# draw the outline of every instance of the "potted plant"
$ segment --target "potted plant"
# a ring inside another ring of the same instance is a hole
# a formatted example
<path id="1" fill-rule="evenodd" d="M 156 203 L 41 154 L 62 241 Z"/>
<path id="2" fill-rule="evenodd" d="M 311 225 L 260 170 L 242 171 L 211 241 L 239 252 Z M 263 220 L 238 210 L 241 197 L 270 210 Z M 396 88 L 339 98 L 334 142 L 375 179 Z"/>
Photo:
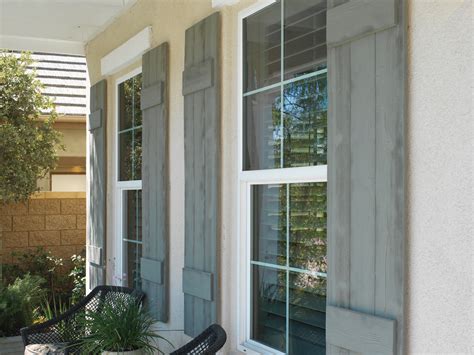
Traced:
<path id="1" fill-rule="evenodd" d="M 79 322 L 86 331 L 86 336 L 73 346 L 79 346 L 83 353 L 109 355 L 117 354 L 124 355 L 135 355 L 150 354 L 156 351 L 163 355 L 163 353 L 155 344 L 158 339 L 162 339 L 169 343 L 169 341 L 163 337 L 156 334 L 153 330 L 154 319 L 147 310 L 137 303 L 131 298 L 123 298 L 113 303 L 105 303 L 100 312 L 89 312 L 85 313 L 79 318 Z"/>

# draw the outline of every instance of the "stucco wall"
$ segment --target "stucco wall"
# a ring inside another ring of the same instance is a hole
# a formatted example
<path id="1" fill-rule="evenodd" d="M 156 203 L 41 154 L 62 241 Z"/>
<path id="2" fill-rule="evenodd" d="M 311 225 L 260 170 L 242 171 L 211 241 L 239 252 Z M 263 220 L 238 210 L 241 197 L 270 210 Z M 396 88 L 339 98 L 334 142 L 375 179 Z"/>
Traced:
<path id="1" fill-rule="evenodd" d="M 408 178 L 407 293 L 407 348 L 410 353 L 474 353 L 473 294 L 473 199 L 473 142 L 474 136 L 472 106 L 472 67 L 473 63 L 472 50 L 473 29 L 472 24 L 472 1 L 466 0 L 409 0 L 408 111 L 407 124 Z"/>
<path id="2" fill-rule="evenodd" d="M 408 199 L 407 312 L 407 350 L 411 353 L 467 352 L 472 349 L 472 224 L 472 123 L 470 75 L 472 59 L 467 40 L 470 23 L 470 1 L 452 0 L 412 0 L 409 9 L 409 44 L 408 139 Z M 170 126 L 170 261 L 171 282 L 170 289 L 170 323 L 158 325 L 177 346 L 187 339 L 182 335 L 183 323 L 183 297 L 181 285 L 181 271 L 184 260 L 184 150 L 183 97 L 181 92 L 182 74 L 184 67 L 184 30 L 214 11 L 209 0 L 141 0 L 87 46 L 87 61 L 92 84 L 101 80 L 99 59 L 150 24 L 153 29 L 153 47 L 167 40 L 170 45 Z M 222 132 L 222 195 L 221 248 L 222 252 L 221 309 L 222 323 L 229 335 L 224 353 L 229 354 L 236 346 L 237 314 L 237 249 L 237 115 L 236 87 L 237 75 L 237 12 L 257 1 L 247 0 L 221 10 L 222 16 Z M 108 206 L 114 206 L 113 182 L 115 178 L 113 153 L 116 142 L 114 134 L 115 120 L 115 80 L 140 64 L 139 59 L 135 64 L 108 79 Z M 108 282 L 113 282 L 114 217 L 109 207 L 107 236 Z"/>

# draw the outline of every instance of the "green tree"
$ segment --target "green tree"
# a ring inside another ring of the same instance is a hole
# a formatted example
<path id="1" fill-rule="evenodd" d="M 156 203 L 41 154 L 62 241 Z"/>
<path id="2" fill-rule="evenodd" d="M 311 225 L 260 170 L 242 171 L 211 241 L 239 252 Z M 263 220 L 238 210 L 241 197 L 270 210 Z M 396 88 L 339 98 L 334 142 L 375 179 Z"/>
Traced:
<path id="1" fill-rule="evenodd" d="M 19 57 L 5 51 L 0 51 L 0 198 L 4 203 L 24 201 L 37 190 L 37 180 L 46 176 L 49 171 L 55 167 L 57 160 L 57 149 L 62 149 L 60 142 L 61 135 L 52 127 L 57 116 L 51 99 L 42 94 L 42 84 L 36 77 L 36 73 L 32 67 L 33 61 L 29 53 L 22 53 Z"/>

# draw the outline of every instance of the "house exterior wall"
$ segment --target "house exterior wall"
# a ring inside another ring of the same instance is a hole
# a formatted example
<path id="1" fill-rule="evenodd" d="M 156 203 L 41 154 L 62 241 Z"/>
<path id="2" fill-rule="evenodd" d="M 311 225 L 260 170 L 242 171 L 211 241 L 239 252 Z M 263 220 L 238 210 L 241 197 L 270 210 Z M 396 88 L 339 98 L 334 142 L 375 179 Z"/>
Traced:
<path id="1" fill-rule="evenodd" d="M 458 352 L 466 352 L 472 345 L 472 309 L 468 310 L 470 303 L 472 252 L 472 199 L 472 165 L 466 165 L 468 151 L 472 151 L 472 130 L 468 73 L 472 59 L 466 39 L 462 40 L 462 33 L 469 33 L 470 1 L 418 0 L 412 2 L 408 9 L 409 35 L 408 140 L 408 199 L 407 310 L 407 352 L 412 353 L 452 352 L 454 344 Z M 176 346 L 188 340 L 182 333 L 183 317 L 182 269 L 184 262 L 184 147 L 182 76 L 184 65 L 184 37 L 186 29 L 216 10 L 211 8 L 211 0 L 140 0 L 86 46 L 86 54 L 91 84 L 101 81 L 100 59 L 147 26 L 153 26 L 152 47 L 168 40 L 170 47 L 170 110 L 169 114 L 170 154 L 170 322 L 158 326 Z M 221 322 L 229 335 L 224 354 L 237 353 L 238 302 L 236 288 L 239 284 L 238 276 L 237 201 L 237 109 L 236 83 L 238 79 L 237 56 L 237 13 L 257 1 L 248 0 L 220 9 L 222 22 L 222 120 L 221 269 Z M 138 57 L 136 63 L 108 78 L 107 157 L 108 182 L 107 205 L 113 207 L 115 199 L 113 187 L 115 139 L 115 80 L 142 64 Z M 114 215 L 109 207 L 107 218 L 107 282 L 114 283 L 114 238 Z M 446 142 L 452 143 L 442 151 L 439 147 Z M 449 124 L 448 117 L 457 117 L 454 124 Z M 447 179 L 440 179 L 440 173 Z"/>
<path id="2" fill-rule="evenodd" d="M 408 183 L 407 279 L 407 346 L 410 353 L 470 353 L 474 351 L 473 264 L 473 156 L 472 67 L 473 63 L 472 50 L 472 1 L 454 0 L 409 0 L 408 63 L 408 104 L 407 131 Z"/>

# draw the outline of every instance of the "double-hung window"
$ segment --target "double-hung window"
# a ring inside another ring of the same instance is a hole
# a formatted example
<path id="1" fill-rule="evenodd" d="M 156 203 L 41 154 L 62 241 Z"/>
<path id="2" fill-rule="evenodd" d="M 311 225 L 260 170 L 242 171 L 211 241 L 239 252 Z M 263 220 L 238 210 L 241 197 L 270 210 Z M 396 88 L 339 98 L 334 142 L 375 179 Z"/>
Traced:
<path id="1" fill-rule="evenodd" d="M 239 201 L 241 251 L 244 274 L 241 278 L 242 282 L 241 339 L 243 346 L 260 352 L 294 354 L 325 354 L 325 323 L 327 255 L 326 247 L 327 118 L 328 99 L 326 57 L 326 1 L 281 0 L 272 2 L 266 1 L 242 14 L 239 18 L 242 78 L 240 86 L 239 180 L 240 184 Z"/>
<path id="2" fill-rule="evenodd" d="M 142 213 L 141 194 L 142 184 L 141 180 L 142 114 L 140 106 L 141 80 L 140 70 L 136 70 L 117 82 L 117 140 L 116 202 L 116 215 L 118 230 L 118 263 L 119 273 L 118 277 L 122 285 L 137 289 L 141 289 L 140 262 L 142 251 Z"/>

